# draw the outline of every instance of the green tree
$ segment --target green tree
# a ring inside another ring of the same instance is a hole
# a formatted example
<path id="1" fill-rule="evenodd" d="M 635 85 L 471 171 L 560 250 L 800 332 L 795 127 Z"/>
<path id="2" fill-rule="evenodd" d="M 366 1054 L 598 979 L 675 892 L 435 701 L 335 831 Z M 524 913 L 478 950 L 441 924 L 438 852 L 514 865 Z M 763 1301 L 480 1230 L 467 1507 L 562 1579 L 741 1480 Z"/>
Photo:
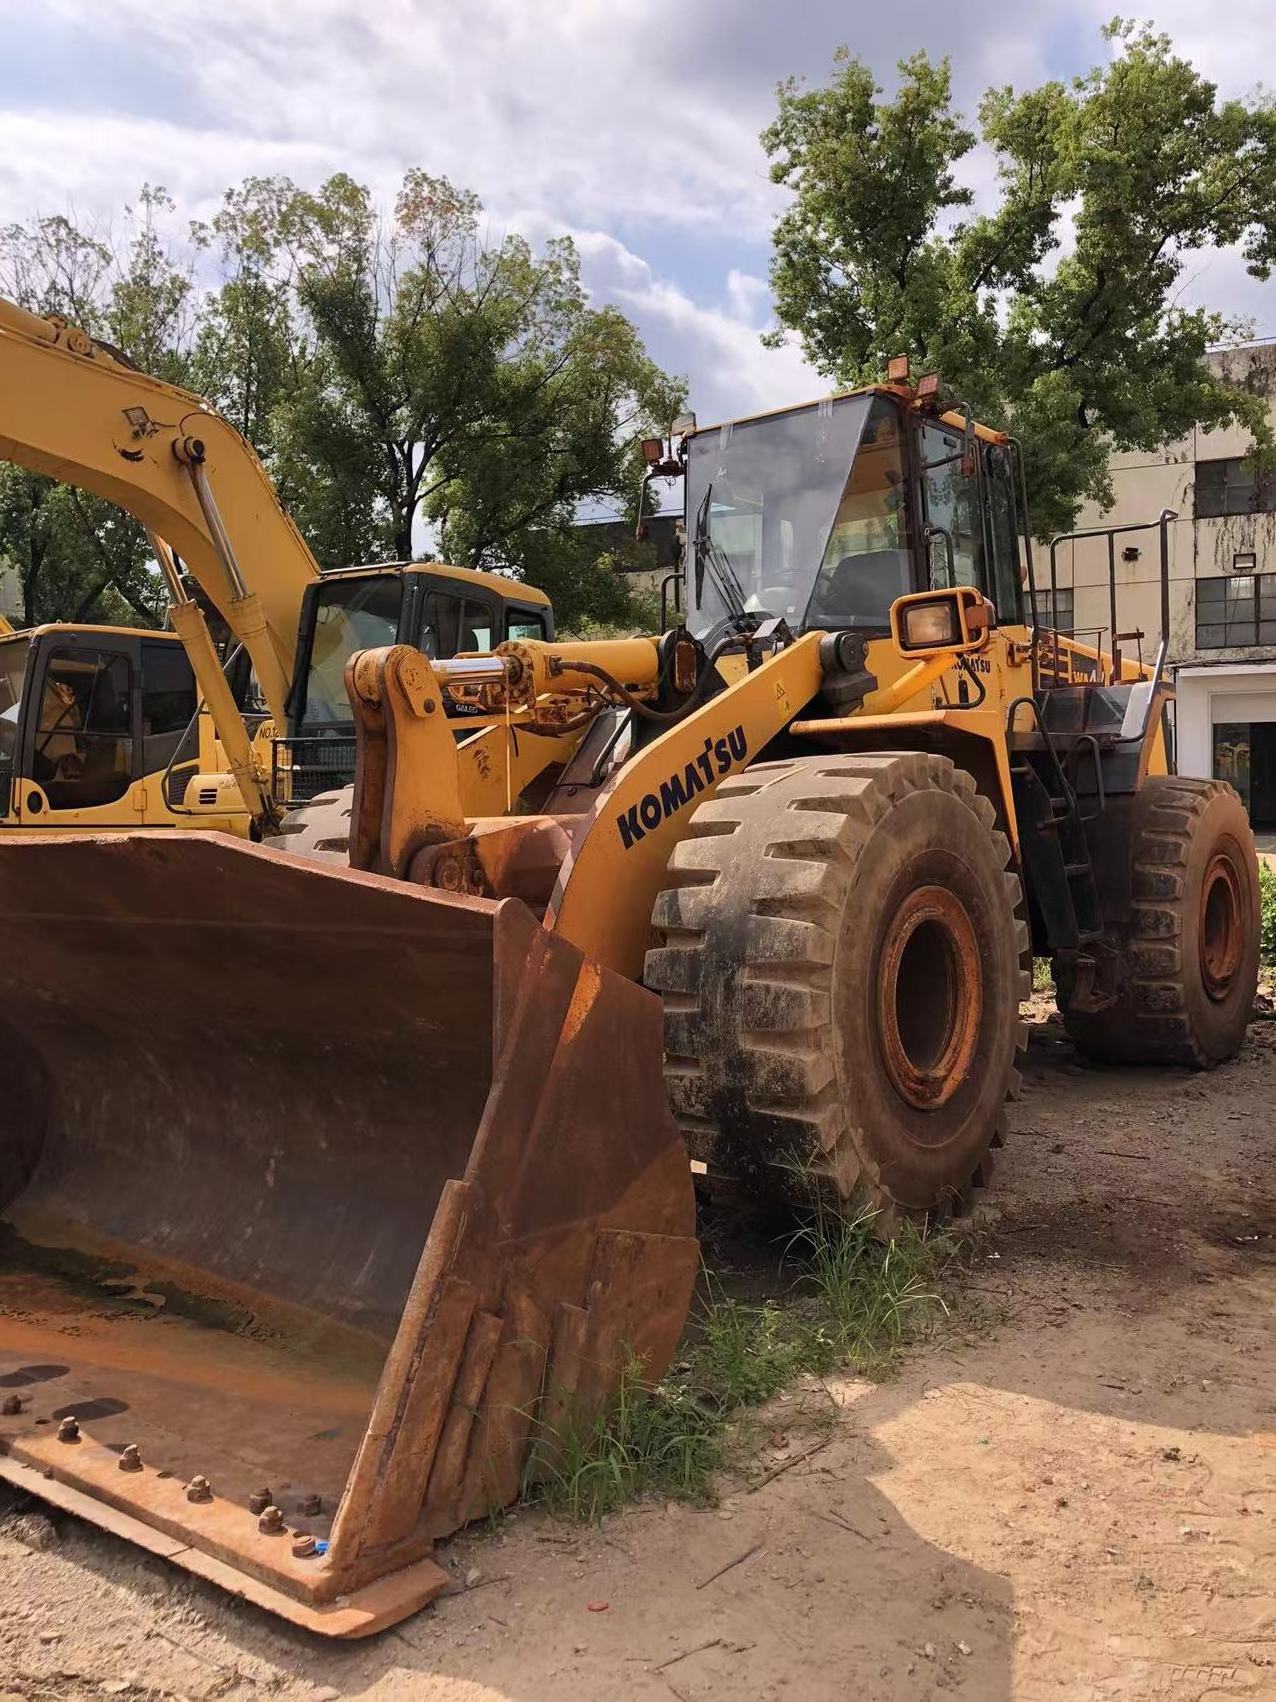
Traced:
<path id="1" fill-rule="evenodd" d="M 273 413 L 296 383 L 307 354 L 295 305 L 294 278 L 288 264 L 280 221 L 294 188 L 286 179 L 252 178 L 227 192 L 209 227 L 196 227 L 197 238 L 215 253 L 219 268 L 219 282 L 203 297 L 191 360 L 190 386 L 214 405 L 265 456 L 274 448 Z"/>
<path id="2" fill-rule="evenodd" d="M 481 236 L 479 200 L 443 180 L 415 170 L 406 176 L 391 219 L 380 219 L 367 191 L 345 177 L 332 178 L 315 194 L 295 191 L 281 219 L 311 350 L 275 417 L 279 481 L 323 561 L 412 557 L 427 527 L 445 560 L 556 581 L 568 618 L 613 619 L 618 602 L 616 581 L 583 562 L 573 520 L 584 499 L 634 500 L 641 469 L 638 441 L 677 412 L 684 390 L 651 363 L 632 324 L 616 310 L 591 308 L 582 288 L 576 251 L 568 239 L 551 242 L 539 256 L 517 235 L 493 243 Z M 557 557 L 575 564 L 573 572 L 554 571 Z"/>
<path id="3" fill-rule="evenodd" d="M 979 108 L 979 132 L 997 159 L 999 201 L 992 211 L 976 214 L 955 169 L 976 145 L 976 134 L 952 108 L 949 67 L 920 53 L 900 63 L 898 91 L 886 100 L 869 66 L 841 50 L 828 87 L 779 86 L 777 118 L 762 135 L 774 180 L 794 193 L 775 230 L 772 276 L 782 336 L 795 330 L 813 364 L 842 384 L 877 380 L 891 354 L 906 352 L 987 420 L 1023 437 L 1035 528 L 1042 537 L 1072 524 L 1083 500 L 1111 501 L 1107 461 L 1112 450 L 1154 450 L 1192 429 L 1241 422 L 1264 456 L 1273 448 L 1264 399 L 1230 383 L 1205 360 L 1208 346 L 1246 334 L 1244 322 L 1177 304 L 1193 255 L 1238 244 L 1251 275 L 1266 280 L 1276 257 L 1276 103 L 1223 100 L 1161 34 L 1118 18 L 1103 33 L 1115 50 L 1110 62 L 1086 75 L 1019 93 L 1008 87 L 988 90 Z"/>
<path id="4" fill-rule="evenodd" d="M 574 525 L 582 501 L 632 506 L 642 468 L 638 442 L 679 410 L 684 390 L 651 363 L 632 324 L 618 311 L 590 306 L 571 241 L 550 242 L 540 254 L 515 235 L 494 242 L 481 234 L 479 201 L 442 179 L 412 170 L 388 215 L 349 176 L 335 175 L 313 192 L 282 178 L 251 178 L 227 192 L 214 218 L 180 236 L 173 203 L 162 189 L 145 188 L 119 229 L 84 229 L 66 217 L 35 219 L 0 230 L 0 290 L 39 312 L 63 314 L 142 368 L 203 394 L 254 443 L 319 561 L 328 566 L 410 557 L 430 549 L 455 562 L 544 580 L 568 621 L 621 622 L 640 617 L 624 578 L 591 552 Z M 143 533 L 108 506 L 0 465 L 0 552 L 18 566 L 30 619 L 123 609 L 137 621 L 161 606 Z"/>

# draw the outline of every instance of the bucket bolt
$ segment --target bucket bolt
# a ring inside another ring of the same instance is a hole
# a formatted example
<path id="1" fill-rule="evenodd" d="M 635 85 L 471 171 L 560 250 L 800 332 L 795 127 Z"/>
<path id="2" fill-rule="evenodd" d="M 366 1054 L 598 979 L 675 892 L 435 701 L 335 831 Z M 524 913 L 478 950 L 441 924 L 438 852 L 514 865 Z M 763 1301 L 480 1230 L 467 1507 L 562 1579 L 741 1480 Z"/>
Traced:
<path id="1" fill-rule="evenodd" d="M 266 1507 L 261 1513 L 258 1520 L 258 1528 L 261 1533 L 271 1535 L 282 1534 L 285 1528 L 282 1510 L 273 1504 Z"/>
<path id="2" fill-rule="evenodd" d="M 73 1416 L 66 1416 L 60 1421 L 56 1438 L 62 1443 L 76 1443 L 80 1441 L 80 1431 L 77 1419 Z"/>
<path id="3" fill-rule="evenodd" d="M 292 1554 L 294 1558 L 302 1559 L 313 1557 L 317 1551 L 315 1539 L 307 1533 L 295 1533 L 292 1545 Z"/>
<path id="4" fill-rule="evenodd" d="M 300 1505 L 301 1513 L 307 1517 L 316 1517 L 322 1515 L 322 1498 L 317 1494 L 311 1494 L 303 1499 Z"/>
<path id="5" fill-rule="evenodd" d="M 143 1465 L 137 1443 L 130 1443 L 124 1447 L 118 1462 L 118 1467 L 121 1471 L 130 1472 L 137 1472 L 143 1470 Z"/>
<path id="6" fill-rule="evenodd" d="M 263 1487 L 254 1491 L 248 1498 L 248 1506 L 251 1514 L 259 1516 L 273 1503 L 272 1491 L 267 1487 Z"/>
<path id="7" fill-rule="evenodd" d="M 208 1479 L 202 1475 L 195 1475 L 186 1487 L 186 1497 L 189 1502 L 196 1503 L 208 1503 L 214 1498 Z"/>
<path id="8" fill-rule="evenodd" d="M 15 1395 L 5 1396 L 0 1407 L 0 1412 L 5 1416 L 15 1416 L 21 1414 L 21 1397 Z"/>

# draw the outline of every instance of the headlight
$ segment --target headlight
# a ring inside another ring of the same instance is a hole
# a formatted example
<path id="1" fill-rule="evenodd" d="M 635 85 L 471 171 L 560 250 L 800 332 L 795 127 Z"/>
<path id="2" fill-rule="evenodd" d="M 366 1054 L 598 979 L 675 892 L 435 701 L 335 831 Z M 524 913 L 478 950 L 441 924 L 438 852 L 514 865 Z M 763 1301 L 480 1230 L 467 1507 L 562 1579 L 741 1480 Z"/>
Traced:
<path id="1" fill-rule="evenodd" d="M 920 603 L 906 607 L 902 612 L 901 637 L 904 648 L 913 649 L 937 648 L 961 643 L 962 637 L 958 608 L 955 599 L 946 599 Z"/>

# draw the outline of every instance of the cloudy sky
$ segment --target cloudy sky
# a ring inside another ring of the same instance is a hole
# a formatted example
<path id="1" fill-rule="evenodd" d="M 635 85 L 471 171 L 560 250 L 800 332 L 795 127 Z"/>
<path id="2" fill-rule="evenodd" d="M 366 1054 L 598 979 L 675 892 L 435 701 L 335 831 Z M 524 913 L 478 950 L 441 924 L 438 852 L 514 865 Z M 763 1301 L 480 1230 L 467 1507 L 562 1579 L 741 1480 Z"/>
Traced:
<path id="1" fill-rule="evenodd" d="M 1116 0 L 1022 0 L 1014 7 L 871 0 L 552 0 L 236 0 L 198 7 L 188 0 L 0 0 L 0 222 L 55 210 L 104 216 L 148 181 L 168 186 L 186 216 L 208 216 L 224 187 L 250 173 L 285 173 L 308 185 L 344 168 L 390 201 L 404 169 L 418 164 L 479 192 L 494 235 L 516 228 L 534 240 L 566 230 L 575 235 L 594 297 L 619 303 L 639 324 L 654 357 L 690 378 L 692 402 L 703 420 L 803 398 L 822 389 L 794 348 L 769 353 L 758 340 L 770 317 L 767 271 L 770 227 L 780 203 L 756 137 L 773 112 L 775 82 L 788 75 L 825 78 L 835 46 L 846 41 L 889 81 L 895 60 L 919 47 L 951 56 L 957 100 L 969 113 L 989 83 L 1027 84 L 1088 69 L 1106 50 L 1097 32 Z M 1276 24 L 1270 0 L 1232 0 L 1222 9 L 1191 0 L 1156 0 L 1140 6 L 1225 93 L 1249 94 L 1263 71 L 1276 78 Z M 1253 317 L 1258 334 L 1276 335 L 1276 284 L 1257 286 L 1227 254 L 1197 266 L 1184 298 Z M 988 161 L 970 160 L 971 186 L 989 185 Z"/>

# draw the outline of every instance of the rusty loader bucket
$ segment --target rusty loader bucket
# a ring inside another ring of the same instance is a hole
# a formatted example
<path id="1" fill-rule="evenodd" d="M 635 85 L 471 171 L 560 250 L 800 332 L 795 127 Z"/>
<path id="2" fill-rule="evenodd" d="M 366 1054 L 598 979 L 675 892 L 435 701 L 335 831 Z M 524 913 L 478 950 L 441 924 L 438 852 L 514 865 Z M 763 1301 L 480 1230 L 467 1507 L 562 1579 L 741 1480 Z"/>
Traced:
<path id="1" fill-rule="evenodd" d="M 517 1495 L 539 1433 L 570 1405 L 586 1414 L 606 1399 L 630 1355 L 658 1377 L 676 1347 L 697 1261 L 689 1164 L 663 1101 L 659 1003 L 542 930 L 521 903 L 454 898 L 212 835 L 158 832 L 106 839 L 0 837 L 0 1072 L 0 1476 L 315 1631 L 361 1636 L 404 1617 L 437 1594 L 447 1579 L 430 1555 L 434 1539 Z"/>

